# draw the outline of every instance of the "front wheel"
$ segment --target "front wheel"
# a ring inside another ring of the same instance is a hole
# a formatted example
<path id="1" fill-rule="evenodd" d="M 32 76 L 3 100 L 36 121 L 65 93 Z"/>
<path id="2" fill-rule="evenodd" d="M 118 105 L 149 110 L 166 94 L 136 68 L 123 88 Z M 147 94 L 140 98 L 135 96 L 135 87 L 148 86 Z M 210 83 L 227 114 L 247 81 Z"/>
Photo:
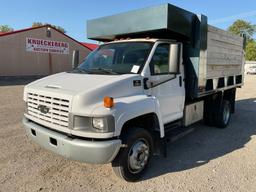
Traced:
<path id="1" fill-rule="evenodd" d="M 125 147 L 121 149 L 119 153 L 112 163 L 112 167 L 116 175 L 121 178 L 127 181 L 135 181 L 141 178 L 141 177 L 145 172 L 147 168 L 152 155 L 152 148 L 153 144 L 152 138 L 148 131 L 144 129 L 140 128 L 132 127 L 133 128 L 128 128 L 128 130 L 123 134 L 122 141 Z"/>

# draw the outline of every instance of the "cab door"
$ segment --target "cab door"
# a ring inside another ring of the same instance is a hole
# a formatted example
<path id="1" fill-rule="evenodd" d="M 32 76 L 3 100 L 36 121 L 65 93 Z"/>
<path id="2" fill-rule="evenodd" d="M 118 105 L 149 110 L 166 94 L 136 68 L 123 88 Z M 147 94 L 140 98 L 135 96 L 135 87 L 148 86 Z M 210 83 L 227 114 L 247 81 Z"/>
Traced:
<path id="1" fill-rule="evenodd" d="M 151 84 L 151 94 L 157 98 L 163 122 L 165 124 L 181 118 L 183 117 L 183 112 L 185 97 L 185 90 L 184 86 L 183 77 L 184 71 L 183 73 L 182 58 L 181 56 L 182 52 L 182 44 L 178 43 L 159 43 L 155 49 L 155 51 L 151 59 L 150 66 L 151 76 L 150 80 Z"/>

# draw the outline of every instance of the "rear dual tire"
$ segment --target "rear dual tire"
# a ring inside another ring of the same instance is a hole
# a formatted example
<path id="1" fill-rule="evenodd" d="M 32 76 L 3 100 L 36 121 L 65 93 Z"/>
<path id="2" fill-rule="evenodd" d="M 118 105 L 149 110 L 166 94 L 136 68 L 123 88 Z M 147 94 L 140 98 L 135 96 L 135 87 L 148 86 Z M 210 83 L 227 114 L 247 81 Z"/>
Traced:
<path id="1" fill-rule="evenodd" d="M 230 121 L 231 113 L 231 106 L 229 101 L 225 100 L 223 100 L 221 107 L 220 105 L 220 109 L 219 113 L 216 114 L 216 125 L 218 128 L 222 128 L 222 129 L 227 127 Z"/>
<path id="2" fill-rule="evenodd" d="M 204 118 L 204 120 L 205 124 L 211 126 L 215 126 L 219 128 L 223 129 L 227 127 L 230 121 L 231 113 L 231 106 L 230 101 L 226 100 L 223 100 L 221 104 L 217 110 L 214 111 L 216 112 L 206 114 Z"/>

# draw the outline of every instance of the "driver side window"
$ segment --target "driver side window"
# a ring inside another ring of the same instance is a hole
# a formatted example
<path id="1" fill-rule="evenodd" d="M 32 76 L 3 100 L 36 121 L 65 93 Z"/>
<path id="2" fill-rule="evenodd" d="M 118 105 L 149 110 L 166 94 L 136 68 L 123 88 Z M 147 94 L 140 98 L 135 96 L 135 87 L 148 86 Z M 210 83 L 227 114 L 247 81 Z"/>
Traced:
<path id="1" fill-rule="evenodd" d="M 164 43 L 166 44 L 161 44 L 157 47 L 153 56 L 151 60 L 150 67 L 151 65 L 151 71 L 152 75 L 167 74 L 169 73 L 169 58 L 170 48 L 170 44 Z"/>

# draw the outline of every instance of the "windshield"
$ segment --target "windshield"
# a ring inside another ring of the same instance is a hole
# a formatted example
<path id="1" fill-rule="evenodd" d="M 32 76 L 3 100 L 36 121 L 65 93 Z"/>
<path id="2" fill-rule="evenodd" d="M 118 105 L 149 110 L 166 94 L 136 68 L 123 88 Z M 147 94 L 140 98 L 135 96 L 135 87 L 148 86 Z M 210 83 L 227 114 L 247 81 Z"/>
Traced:
<path id="1" fill-rule="evenodd" d="M 123 43 L 113 43 L 100 46 L 99 48 L 88 55 L 84 62 L 79 65 L 77 69 L 74 70 L 74 72 L 80 72 L 92 74 L 124 74 L 133 73 L 137 74 L 146 62 L 147 58 L 152 47 L 152 42 L 125 42 Z"/>

